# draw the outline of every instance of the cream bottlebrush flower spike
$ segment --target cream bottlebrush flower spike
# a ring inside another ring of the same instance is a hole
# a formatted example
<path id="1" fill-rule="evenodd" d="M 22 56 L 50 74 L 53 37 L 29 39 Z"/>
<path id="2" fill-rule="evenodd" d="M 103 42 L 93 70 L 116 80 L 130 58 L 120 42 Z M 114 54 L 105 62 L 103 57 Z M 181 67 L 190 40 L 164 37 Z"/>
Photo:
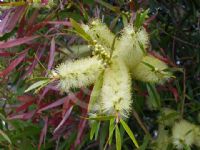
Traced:
<path id="1" fill-rule="evenodd" d="M 196 146 L 200 147 L 200 126 L 196 126 L 195 131 L 195 138 L 194 141 L 195 139 L 194 143 Z"/>
<path id="2" fill-rule="evenodd" d="M 169 68 L 168 67 L 166 64 L 153 56 L 149 55 L 143 57 L 142 61 L 133 69 L 133 75 L 132 73 L 133 78 L 141 81 L 148 82 L 162 83 L 166 80 L 171 76 L 171 73 L 164 71 Z"/>
<path id="3" fill-rule="evenodd" d="M 145 53 L 143 49 L 142 51 L 140 44 L 142 44 L 145 49 L 147 46 L 148 41 L 148 37 L 146 31 L 143 30 L 145 29 L 142 29 L 136 32 L 132 24 L 131 24 L 124 28 L 124 29 L 121 36 L 116 42 L 116 48 L 113 55 L 122 58 L 122 59 L 131 70 L 134 69 L 135 66 L 140 63 Z"/>
<path id="4" fill-rule="evenodd" d="M 137 31 L 136 34 L 136 38 L 138 41 L 142 49 L 143 47 L 144 49 L 145 50 L 149 45 L 149 36 L 145 29 L 143 27 Z"/>
<path id="5" fill-rule="evenodd" d="M 110 49 L 112 46 L 113 41 L 115 36 L 109 29 L 106 24 L 102 23 L 99 19 L 95 19 L 91 21 L 88 25 L 82 24 L 82 26 L 86 33 L 87 33 L 91 36 L 93 40 L 97 41 L 98 44 L 102 45 L 107 49 L 105 50 L 110 50 Z"/>
<path id="6" fill-rule="evenodd" d="M 177 149 L 178 149 L 182 150 L 184 146 L 184 145 L 191 146 L 194 144 L 195 140 L 195 127 L 196 129 L 195 125 L 192 124 L 184 120 L 181 120 L 181 121 L 175 124 L 172 130 L 172 135 L 173 143 Z"/>
<path id="7" fill-rule="evenodd" d="M 81 87 L 90 85 L 94 83 L 96 79 L 96 77 L 103 68 L 104 67 L 100 60 L 96 57 L 91 57 L 93 58 L 87 58 L 74 61 L 68 61 L 59 65 L 56 69 L 59 76 L 60 81 L 58 85 L 62 91 L 67 91 L 71 88 L 79 88 Z"/>
<path id="8" fill-rule="evenodd" d="M 118 59 L 114 60 L 113 59 L 111 66 L 105 70 L 101 96 L 102 98 L 102 107 L 105 114 L 112 115 L 119 115 L 122 117 L 127 117 L 130 111 L 131 107 L 131 81 L 128 69 L 124 63 L 124 62 Z"/>
<path id="9" fill-rule="evenodd" d="M 200 127 L 185 120 L 180 120 L 182 121 L 177 122 L 174 126 L 172 130 L 172 135 L 173 143 L 177 148 L 178 149 L 183 149 L 184 145 L 184 144 L 188 146 L 192 146 L 193 144 L 199 147 L 200 147 Z"/>
<path id="10" fill-rule="evenodd" d="M 68 61 L 68 62 L 62 64 L 56 68 L 60 80 L 59 85 L 62 91 L 67 91 L 71 88 L 77 88 L 90 85 L 95 83 L 100 73 L 104 70 L 103 79 L 103 84 L 100 90 L 100 93 L 96 102 L 89 102 L 95 105 L 95 112 L 99 112 L 96 109 L 100 108 L 99 113 L 102 110 L 105 115 L 117 115 L 123 117 L 127 117 L 131 109 L 131 85 L 130 72 L 132 73 L 134 78 L 142 81 L 149 82 L 159 82 L 165 80 L 169 76 L 159 76 L 142 63 L 142 60 L 150 64 L 159 70 L 159 71 L 168 68 L 165 64 L 156 58 L 150 56 L 146 56 L 145 49 L 148 47 L 149 41 L 148 35 L 144 28 L 139 29 L 136 31 L 132 24 L 128 25 L 121 33 L 121 37 L 117 38 L 114 47 L 113 46 L 115 36 L 104 23 L 97 19 L 96 19 L 87 25 L 82 25 L 82 27 L 91 37 L 93 41 L 89 45 L 93 51 L 93 57 L 89 57 L 84 59 L 77 60 L 73 62 Z M 96 107 L 98 105 L 101 107 Z"/>

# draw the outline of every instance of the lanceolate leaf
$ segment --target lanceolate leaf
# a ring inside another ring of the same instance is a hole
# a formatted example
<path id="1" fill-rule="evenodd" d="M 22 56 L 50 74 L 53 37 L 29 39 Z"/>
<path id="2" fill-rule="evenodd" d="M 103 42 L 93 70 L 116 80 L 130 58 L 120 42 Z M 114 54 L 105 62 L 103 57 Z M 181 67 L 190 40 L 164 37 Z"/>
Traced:
<path id="1" fill-rule="evenodd" d="M 97 140 L 98 135 L 100 126 L 100 122 L 98 122 L 97 128 L 95 132 L 95 140 Z"/>
<path id="2" fill-rule="evenodd" d="M 70 20 L 71 24 L 75 29 L 78 34 L 87 41 L 92 41 L 92 37 L 91 39 L 90 35 L 87 34 L 76 21 L 71 18 Z"/>
<path id="3" fill-rule="evenodd" d="M 67 96 L 65 97 L 60 99 L 55 101 L 55 102 L 52 103 L 38 110 L 39 114 L 40 113 L 43 111 L 56 107 L 62 105 L 65 101 L 69 100 L 69 96 Z"/>
<path id="4" fill-rule="evenodd" d="M 120 122 L 127 133 L 137 148 L 139 148 L 139 146 L 134 136 L 134 135 L 129 127 L 126 123 L 127 122 L 125 122 L 121 119 L 120 118 Z"/>
<path id="5" fill-rule="evenodd" d="M 25 103 L 27 103 L 31 101 L 35 101 L 37 99 L 33 96 L 27 95 L 21 95 L 23 96 L 18 96 L 17 98 L 20 102 Z"/>
<path id="6" fill-rule="evenodd" d="M 60 129 L 60 128 L 65 122 L 69 117 L 72 111 L 73 107 L 73 105 L 72 105 L 65 114 L 62 120 L 59 124 L 54 131 L 54 133 Z"/>
<path id="7" fill-rule="evenodd" d="M 116 144 L 116 148 L 117 150 L 121 150 L 122 145 L 121 144 L 121 137 L 120 132 L 117 124 L 116 126 L 115 132 Z"/>
<path id="8" fill-rule="evenodd" d="M 11 32 L 14 28 L 15 28 L 17 23 L 21 18 L 21 17 L 25 11 L 26 10 L 26 6 L 25 5 L 23 6 L 17 7 L 13 9 L 9 9 L 8 12 L 5 11 L 6 16 L 3 19 L 1 23 L 0 21 L 0 36 L 5 35 L 3 34 Z M 6 4 L 5 2 L 4 4 Z M 1 7 L 1 3 L 0 5 Z"/>
<path id="9" fill-rule="evenodd" d="M 0 35 L 1 37 L 2 33 L 6 32 L 4 31 L 8 20 L 9 18 L 9 16 L 11 12 L 8 12 L 4 18 L 0 23 L 1 27 L 0 25 Z"/>
<path id="10" fill-rule="evenodd" d="M 98 136 L 100 125 L 100 121 L 95 121 L 91 123 L 93 124 L 92 125 L 90 135 L 90 140 L 92 140 L 95 134 L 95 139 L 96 141 Z"/>
<path id="11" fill-rule="evenodd" d="M 8 120 L 19 119 L 26 120 L 32 118 L 36 111 L 37 110 L 32 110 L 34 111 L 29 111 L 31 112 L 24 113 L 17 115 L 9 117 L 8 116 Z"/>
<path id="12" fill-rule="evenodd" d="M 97 2 L 109 9 L 117 13 L 120 12 L 120 8 L 118 7 L 116 7 L 110 4 L 105 2 L 102 0 L 96 0 L 96 2 Z"/>
<path id="13" fill-rule="evenodd" d="M 149 11 L 148 9 L 143 12 L 141 12 L 137 13 L 136 19 L 134 24 L 136 28 L 140 28 L 143 24 L 146 18 Z"/>
<path id="14" fill-rule="evenodd" d="M 11 12 L 13 13 L 9 16 L 9 19 L 7 23 L 6 28 L 5 27 L 4 32 L 8 33 L 9 32 L 11 31 L 15 28 L 17 23 L 19 22 L 26 11 L 27 7 L 27 5 L 22 5 L 24 6 L 16 7 L 14 11 L 15 12 Z"/>
<path id="15" fill-rule="evenodd" d="M 80 120 L 78 127 L 78 132 L 75 142 L 74 146 L 76 146 L 80 144 L 81 142 L 81 137 L 83 136 L 83 132 L 86 126 L 87 120 Z"/>
<path id="16" fill-rule="evenodd" d="M 51 43 L 49 55 L 48 69 L 49 71 L 52 67 L 54 61 L 55 51 L 55 45 L 56 47 L 55 43 L 55 39 L 53 38 L 52 37 Z"/>
<path id="17" fill-rule="evenodd" d="M 92 122 L 90 134 L 90 140 L 92 140 L 97 128 L 99 122 L 97 121 L 93 121 L 95 122 Z"/>
<path id="18" fill-rule="evenodd" d="M 48 117 L 45 117 L 44 122 L 44 126 L 40 134 L 39 145 L 38 146 L 38 150 L 40 150 L 42 143 L 45 142 L 46 134 L 47 134 L 48 122 Z"/>
<path id="19" fill-rule="evenodd" d="M 19 57 L 12 61 L 8 67 L 4 70 L 1 72 L 0 73 L 0 77 L 4 77 L 5 76 L 9 73 L 14 69 L 15 69 L 17 65 L 23 61 L 27 53 L 28 52 L 23 52 L 25 53 L 22 53 Z"/>
<path id="20" fill-rule="evenodd" d="M 50 80 L 48 79 L 46 80 L 42 80 L 37 82 L 33 84 L 27 89 L 26 88 L 25 92 L 28 92 L 35 89 L 42 87 L 48 83 L 49 83 Z"/>
<path id="21" fill-rule="evenodd" d="M 154 84 L 147 83 L 146 86 L 147 84 L 147 88 L 150 98 L 151 102 L 153 103 L 156 108 L 158 108 L 162 105 L 161 104 L 160 96 L 156 89 Z"/>
<path id="22" fill-rule="evenodd" d="M 150 136 L 146 135 L 143 140 L 143 144 L 141 145 L 139 150 L 146 150 L 149 142 L 150 142 L 150 138 L 151 140 Z"/>
<path id="23" fill-rule="evenodd" d="M 17 113 L 23 110 L 25 110 L 31 105 L 35 102 L 33 101 L 29 101 L 20 106 L 16 108 L 16 111 Z"/>
<path id="24" fill-rule="evenodd" d="M 111 146 L 112 140 L 112 138 L 115 127 L 115 118 L 114 118 L 110 120 L 109 131 L 109 143 Z"/>
<path id="25" fill-rule="evenodd" d="M 7 135 L 8 134 L 4 133 L 0 128 L 0 135 L 7 141 L 11 144 L 12 143 L 10 139 Z M 1 139 L 1 138 L 0 137 L 0 139 Z"/>
<path id="26" fill-rule="evenodd" d="M 14 55 L 14 53 L 11 53 L 6 51 L 0 50 L 0 57 L 8 57 Z"/>
<path id="27" fill-rule="evenodd" d="M 36 36 L 25 37 L 16 39 L 15 40 L 11 40 L 6 42 L 0 42 L 0 49 L 3 48 L 8 48 L 20 45 L 31 41 L 39 37 L 39 36 L 36 35 Z"/>

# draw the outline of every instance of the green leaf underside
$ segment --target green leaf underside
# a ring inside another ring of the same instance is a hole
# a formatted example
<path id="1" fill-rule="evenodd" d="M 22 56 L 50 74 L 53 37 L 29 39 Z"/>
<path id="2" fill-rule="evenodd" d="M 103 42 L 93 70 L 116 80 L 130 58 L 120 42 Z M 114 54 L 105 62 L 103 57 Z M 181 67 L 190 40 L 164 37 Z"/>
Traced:
<path id="1" fill-rule="evenodd" d="M 44 80 L 41 80 L 35 83 L 28 87 L 25 91 L 25 93 L 35 89 L 38 88 L 45 86 L 48 82 L 49 83 L 50 80 L 48 79 Z"/>

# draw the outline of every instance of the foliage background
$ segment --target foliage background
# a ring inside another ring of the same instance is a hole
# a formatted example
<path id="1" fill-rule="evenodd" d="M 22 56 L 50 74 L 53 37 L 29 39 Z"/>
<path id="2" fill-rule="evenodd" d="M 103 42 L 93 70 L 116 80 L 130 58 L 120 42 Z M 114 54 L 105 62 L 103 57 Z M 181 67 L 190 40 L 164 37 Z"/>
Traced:
<path id="1" fill-rule="evenodd" d="M 200 90 L 199 86 L 200 74 L 200 67 L 199 63 L 200 59 L 200 3 L 196 0 L 164 0 L 162 1 L 150 0 L 127 1 L 123 0 L 110 0 L 106 1 L 98 0 L 64 1 L 41 1 L 17 2 L 0 3 L 1 18 L 0 27 L 0 69 L 0 79 L 1 83 L 0 92 L 0 110 L 1 128 L 0 146 L 3 149 L 57 149 L 61 150 L 74 149 L 93 149 L 97 148 L 102 149 L 106 141 L 108 123 L 102 124 L 97 140 L 89 141 L 89 134 L 90 129 L 88 122 L 79 116 L 86 116 L 87 112 L 76 104 L 76 100 L 67 104 L 68 95 L 60 95 L 53 86 L 42 89 L 38 94 L 30 93 L 23 93 L 28 86 L 39 79 L 35 77 L 45 77 L 46 71 L 42 66 L 49 70 L 64 60 L 68 57 L 75 58 L 84 56 L 85 52 L 81 53 L 71 52 L 69 46 L 86 43 L 82 39 L 70 31 L 70 26 L 69 17 L 79 22 L 87 23 L 91 18 L 98 17 L 103 19 L 114 33 L 120 30 L 127 22 L 129 17 L 133 22 L 137 12 L 141 12 L 142 9 L 149 9 L 149 17 L 144 24 L 150 36 L 151 42 L 150 52 L 156 51 L 163 55 L 162 59 L 172 66 L 183 68 L 183 72 L 175 72 L 176 78 L 168 83 L 164 86 L 158 86 L 151 91 L 147 91 L 146 85 L 137 82 L 133 94 L 135 98 L 134 106 L 135 110 L 130 118 L 128 122 L 140 145 L 151 147 L 150 141 L 148 137 L 149 132 L 153 138 L 156 138 L 158 127 L 157 118 L 164 107 L 172 108 L 180 112 L 183 118 L 200 125 Z M 123 139 L 123 149 L 133 149 L 133 145 L 130 140 L 124 134 Z M 87 103 L 89 96 L 81 90 L 76 93 L 78 97 Z M 66 114 L 71 115 L 55 133 L 54 130 L 58 125 Z M 150 92 L 155 92 L 152 98 Z M 111 144 L 110 149 L 116 149 Z M 73 107 L 73 111 L 69 110 Z"/>

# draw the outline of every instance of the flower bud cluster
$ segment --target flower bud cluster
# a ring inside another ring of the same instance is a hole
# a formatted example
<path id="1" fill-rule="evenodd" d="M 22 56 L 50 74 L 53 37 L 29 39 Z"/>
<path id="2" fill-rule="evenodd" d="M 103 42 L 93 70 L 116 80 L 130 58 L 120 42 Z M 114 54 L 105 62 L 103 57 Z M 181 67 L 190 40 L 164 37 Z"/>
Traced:
<path id="1" fill-rule="evenodd" d="M 122 14 L 128 17 L 129 19 L 131 17 L 131 13 L 128 11 L 122 11 Z"/>
<path id="2" fill-rule="evenodd" d="M 93 43 L 95 44 L 92 46 L 90 44 L 89 48 L 90 47 L 93 49 L 92 54 L 93 56 L 97 56 L 102 62 L 104 66 L 107 66 L 111 64 L 111 60 L 110 55 L 106 50 L 101 44 L 97 44 L 95 40 Z"/>

